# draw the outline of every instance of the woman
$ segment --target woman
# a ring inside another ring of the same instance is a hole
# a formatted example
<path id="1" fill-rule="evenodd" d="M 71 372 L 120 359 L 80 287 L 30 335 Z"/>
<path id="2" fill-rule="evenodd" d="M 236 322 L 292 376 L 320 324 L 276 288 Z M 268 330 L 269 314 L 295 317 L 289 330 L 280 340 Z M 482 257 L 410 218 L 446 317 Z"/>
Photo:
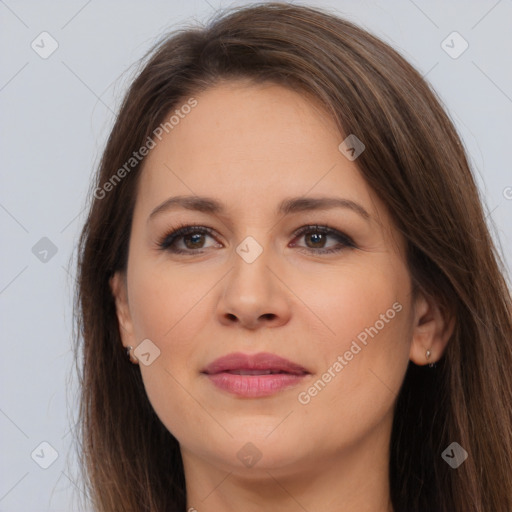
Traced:
<path id="1" fill-rule="evenodd" d="M 402 512 L 512 511 L 512 307 L 504 267 L 488 233 L 478 191 L 456 130 L 426 82 L 396 51 L 367 32 L 320 9 L 274 3 L 239 8 L 219 16 L 205 28 L 193 28 L 173 34 L 156 47 L 128 91 L 98 168 L 89 215 L 81 236 L 76 307 L 82 366 L 81 433 L 84 466 L 95 511 L 158 511 L 297 510 Z"/>

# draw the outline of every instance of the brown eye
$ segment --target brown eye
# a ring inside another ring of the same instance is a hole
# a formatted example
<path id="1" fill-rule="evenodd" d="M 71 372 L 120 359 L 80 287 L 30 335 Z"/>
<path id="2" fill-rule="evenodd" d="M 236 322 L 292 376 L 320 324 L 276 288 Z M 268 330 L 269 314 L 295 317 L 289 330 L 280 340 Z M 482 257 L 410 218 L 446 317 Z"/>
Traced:
<path id="1" fill-rule="evenodd" d="M 304 236 L 307 246 L 305 249 L 310 252 L 323 254 L 326 253 L 335 253 L 347 248 L 355 248 L 356 246 L 352 239 L 343 233 L 327 226 L 318 226 L 305 226 L 295 233 L 296 236 L 300 237 Z M 328 238 L 332 238 L 338 242 L 336 246 L 327 249 L 324 247 Z"/>
<path id="2" fill-rule="evenodd" d="M 187 253 L 192 254 L 204 248 L 204 237 L 207 236 L 212 237 L 213 230 L 210 228 L 202 226 L 182 226 L 168 234 L 158 243 L 160 249 L 172 252 L 172 253 L 183 254 Z M 176 247 L 177 242 L 183 241 L 184 249 Z"/>

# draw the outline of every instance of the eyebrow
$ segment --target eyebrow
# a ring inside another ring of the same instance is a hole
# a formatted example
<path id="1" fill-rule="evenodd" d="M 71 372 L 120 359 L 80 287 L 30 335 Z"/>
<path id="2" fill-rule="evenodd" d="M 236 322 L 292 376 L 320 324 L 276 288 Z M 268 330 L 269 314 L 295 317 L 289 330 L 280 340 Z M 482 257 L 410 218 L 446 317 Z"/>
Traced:
<path id="1" fill-rule="evenodd" d="M 287 198 L 280 202 L 275 213 L 286 216 L 295 213 L 307 211 L 326 210 L 334 208 L 343 208 L 352 210 L 368 221 L 371 217 L 369 213 L 359 204 L 351 200 L 343 198 L 331 197 L 321 196 L 323 197 L 305 197 Z M 191 196 L 177 196 L 169 198 L 152 210 L 148 218 L 148 221 L 163 212 L 180 208 L 212 214 L 225 214 L 225 209 L 221 202 L 213 198 L 202 196 L 193 195 Z"/>

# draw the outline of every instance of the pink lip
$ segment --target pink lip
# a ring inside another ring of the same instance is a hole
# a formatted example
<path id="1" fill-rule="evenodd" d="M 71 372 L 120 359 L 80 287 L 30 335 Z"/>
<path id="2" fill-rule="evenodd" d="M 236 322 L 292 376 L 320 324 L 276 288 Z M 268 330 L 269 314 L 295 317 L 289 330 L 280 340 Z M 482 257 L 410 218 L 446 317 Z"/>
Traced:
<path id="1" fill-rule="evenodd" d="M 217 359 L 207 366 L 202 372 L 207 375 L 210 381 L 219 388 L 239 396 L 250 397 L 261 397 L 271 395 L 285 388 L 298 384 L 309 372 L 301 366 L 288 360 L 270 353 L 260 353 L 252 355 L 240 353 L 233 353 Z M 251 375 L 242 375 L 235 372 L 251 372 Z M 280 373 L 264 373 L 271 371 Z"/>

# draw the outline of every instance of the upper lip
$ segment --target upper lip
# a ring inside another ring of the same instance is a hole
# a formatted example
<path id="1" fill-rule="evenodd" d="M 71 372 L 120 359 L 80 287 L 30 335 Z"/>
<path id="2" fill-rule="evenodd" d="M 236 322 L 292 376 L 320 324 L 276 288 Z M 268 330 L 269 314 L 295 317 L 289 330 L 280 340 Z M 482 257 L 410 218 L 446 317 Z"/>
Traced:
<path id="1" fill-rule="evenodd" d="M 226 355 L 215 360 L 203 369 L 202 373 L 210 374 L 214 374 L 226 371 L 235 370 L 267 370 L 298 375 L 309 373 L 305 368 L 298 364 L 271 353 L 262 352 L 255 354 L 233 353 Z"/>

